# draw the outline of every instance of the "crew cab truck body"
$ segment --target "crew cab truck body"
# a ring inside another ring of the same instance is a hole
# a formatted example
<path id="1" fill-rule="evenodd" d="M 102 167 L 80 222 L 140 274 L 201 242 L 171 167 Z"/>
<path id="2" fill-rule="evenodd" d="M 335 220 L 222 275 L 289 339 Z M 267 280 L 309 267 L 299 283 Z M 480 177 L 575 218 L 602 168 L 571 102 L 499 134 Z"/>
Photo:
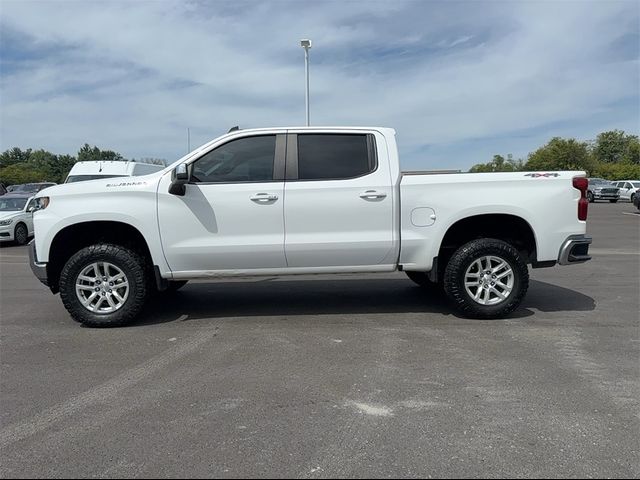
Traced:
<path id="1" fill-rule="evenodd" d="M 380 128 L 308 127 L 232 131 L 192 152 L 160 172 L 144 176 L 64 185 L 50 188 L 39 196 L 40 210 L 35 213 L 35 238 L 30 251 L 33 272 L 55 293 L 60 292 L 64 304 L 74 319 L 91 326 L 119 325 L 134 319 L 153 290 L 176 290 L 189 280 L 242 276 L 405 271 L 413 281 L 428 288 L 440 283 L 455 308 L 468 317 L 493 318 L 506 315 L 518 307 L 528 287 L 528 265 L 539 267 L 585 262 L 591 240 L 586 234 L 587 184 L 584 172 L 531 172 L 464 174 L 430 174 L 400 171 L 394 129 Z"/>

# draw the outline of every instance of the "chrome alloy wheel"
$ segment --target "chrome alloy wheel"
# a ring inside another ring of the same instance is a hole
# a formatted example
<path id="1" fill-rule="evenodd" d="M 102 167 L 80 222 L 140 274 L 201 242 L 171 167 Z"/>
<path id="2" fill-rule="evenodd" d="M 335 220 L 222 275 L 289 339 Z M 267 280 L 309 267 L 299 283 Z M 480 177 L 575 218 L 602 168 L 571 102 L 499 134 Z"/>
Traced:
<path id="1" fill-rule="evenodd" d="M 124 272 L 116 266 L 107 262 L 96 262 L 87 266 L 81 271 L 76 280 L 75 290 L 78 299 L 85 308 L 94 313 L 105 314 L 113 313 L 124 305 L 129 295 L 129 282 Z"/>
<path id="2" fill-rule="evenodd" d="M 501 258 L 496 256 L 484 256 L 472 262 L 465 272 L 464 280 L 466 292 L 476 302 L 482 305 L 496 305 L 506 300 L 512 292 L 514 284 L 514 274 L 512 269 L 508 262 Z"/>

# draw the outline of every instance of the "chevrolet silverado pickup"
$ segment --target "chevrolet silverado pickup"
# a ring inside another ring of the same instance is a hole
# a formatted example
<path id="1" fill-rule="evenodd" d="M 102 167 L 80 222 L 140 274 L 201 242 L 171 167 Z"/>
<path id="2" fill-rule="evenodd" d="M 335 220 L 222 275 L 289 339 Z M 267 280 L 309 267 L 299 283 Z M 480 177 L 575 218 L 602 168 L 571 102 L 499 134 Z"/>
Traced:
<path id="1" fill-rule="evenodd" d="M 592 239 L 585 235 L 588 201 L 586 172 L 438 173 L 401 171 L 393 128 L 299 127 L 232 131 L 196 149 L 160 172 L 138 177 L 102 179 L 56 186 L 38 193 L 34 240 L 30 245 L 30 265 L 36 276 L 60 298 L 73 319 L 89 326 L 116 326 L 134 320 L 154 291 L 176 290 L 192 279 L 217 279 L 226 277 L 385 272 L 402 271 L 424 288 L 442 289 L 462 316 L 478 318 L 503 318 L 519 306 L 529 286 L 529 269 L 582 263 L 590 259 L 588 249 Z"/>

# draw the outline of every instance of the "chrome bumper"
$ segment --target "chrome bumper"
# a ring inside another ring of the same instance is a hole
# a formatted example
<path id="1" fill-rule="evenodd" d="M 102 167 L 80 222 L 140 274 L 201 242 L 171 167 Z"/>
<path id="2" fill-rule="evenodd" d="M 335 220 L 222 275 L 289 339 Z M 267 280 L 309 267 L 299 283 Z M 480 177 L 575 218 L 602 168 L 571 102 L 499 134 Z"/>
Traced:
<path id="1" fill-rule="evenodd" d="M 31 240 L 28 245 L 29 262 L 31 269 L 34 274 L 44 285 L 48 286 L 47 263 L 38 263 L 35 248 L 35 240 Z"/>
<path id="2" fill-rule="evenodd" d="M 566 239 L 559 251 L 558 264 L 563 265 L 567 265 L 583 263 L 591 259 L 588 253 L 589 246 L 592 242 L 592 237 L 584 235 L 572 235 Z"/>

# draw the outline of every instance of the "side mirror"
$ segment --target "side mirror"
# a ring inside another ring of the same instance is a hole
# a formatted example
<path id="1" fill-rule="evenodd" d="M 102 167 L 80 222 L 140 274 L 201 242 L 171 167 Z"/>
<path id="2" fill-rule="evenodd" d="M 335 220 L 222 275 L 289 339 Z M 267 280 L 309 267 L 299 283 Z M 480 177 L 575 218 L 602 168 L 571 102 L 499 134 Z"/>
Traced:
<path id="1" fill-rule="evenodd" d="M 172 181 L 169 188 L 169 193 L 180 196 L 184 196 L 186 192 L 185 184 L 189 182 L 189 170 L 186 164 L 182 163 L 177 166 L 174 170 L 172 174 Z"/>

